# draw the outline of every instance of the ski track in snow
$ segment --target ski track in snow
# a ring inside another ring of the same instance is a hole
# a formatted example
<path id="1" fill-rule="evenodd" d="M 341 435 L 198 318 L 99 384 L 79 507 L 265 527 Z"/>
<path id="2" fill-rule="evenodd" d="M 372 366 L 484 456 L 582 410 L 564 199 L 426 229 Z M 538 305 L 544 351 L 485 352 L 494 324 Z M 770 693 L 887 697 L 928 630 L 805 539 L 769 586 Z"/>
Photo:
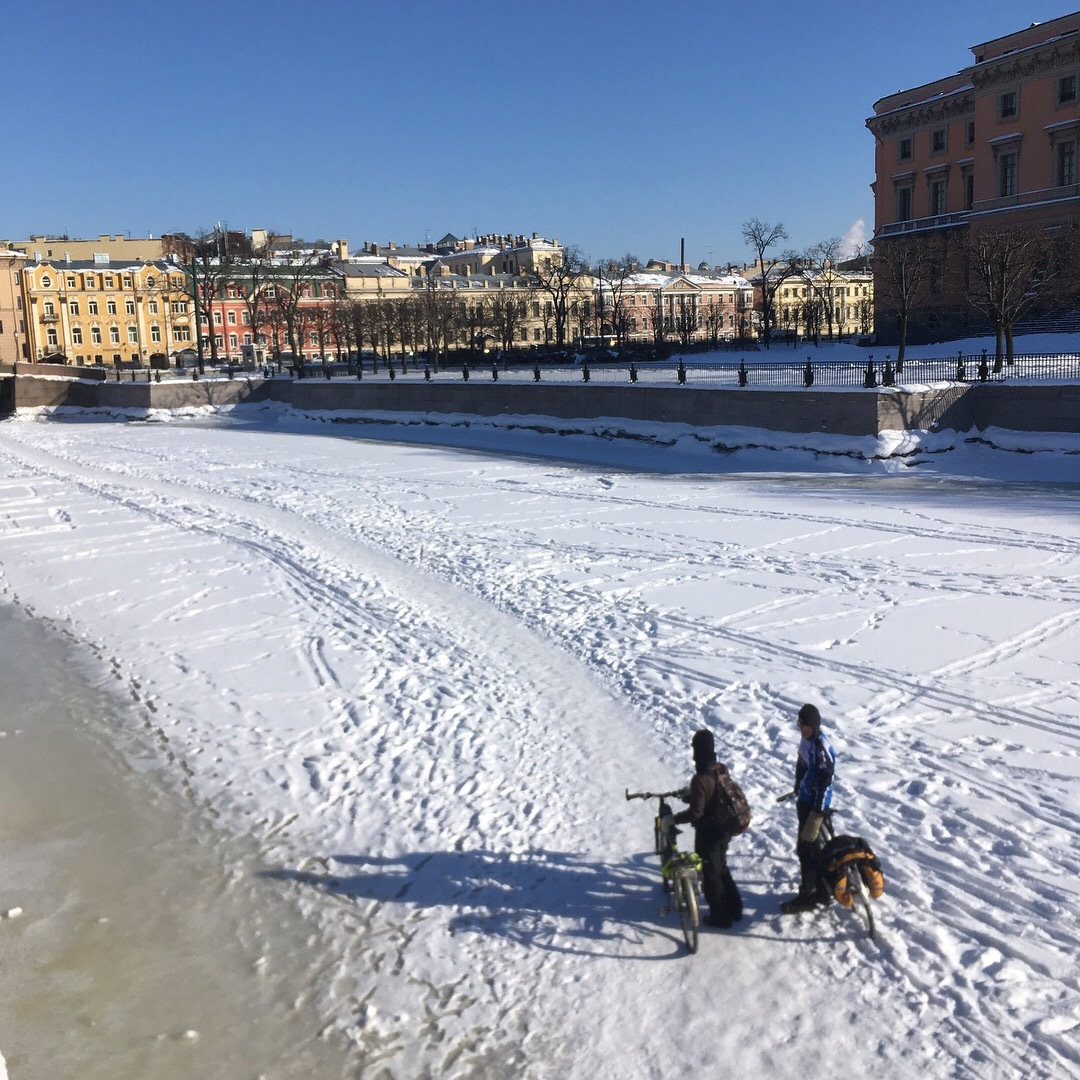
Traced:
<path id="1" fill-rule="evenodd" d="M 56 423 L 0 426 L 0 562 L 6 594 L 90 646 L 139 706 L 146 754 L 167 762 L 176 783 L 224 825 L 262 835 L 269 878 L 291 889 L 329 944 L 317 1000 L 369 1076 L 654 1077 L 720 1060 L 751 1062 L 769 1075 L 795 1075 L 810 1052 L 825 1075 L 869 1051 L 883 1076 L 1053 1077 L 1080 1070 L 1078 872 L 1080 529 L 1074 515 L 1012 519 L 1004 509 L 905 494 L 863 501 L 819 478 L 808 489 L 607 475 L 598 470 L 284 434 Z M 622 789 L 684 782 L 690 733 L 709 724 L 755 809 L 751 833 L 732 844 L 732 865 L 750 914 L 738 934 L 708 936 L 694 960 L 663 964 L 680 952 L 673 918 L 658 915 L 648 809 L 622 801 Z M 791 783 L 794 713 L 803 700 L 819 700 L 841 752 L 838 822 L 877 846 L 888 878 L 875 944 L 843 913 L 780 921 L 776 904 L 793 887 L 792 810 L 772 803 Z M 685 1038 L 664 1039 L 674 1009 Z M 116 564 L 129 568 L 130 588 L 116 589 Z"/>

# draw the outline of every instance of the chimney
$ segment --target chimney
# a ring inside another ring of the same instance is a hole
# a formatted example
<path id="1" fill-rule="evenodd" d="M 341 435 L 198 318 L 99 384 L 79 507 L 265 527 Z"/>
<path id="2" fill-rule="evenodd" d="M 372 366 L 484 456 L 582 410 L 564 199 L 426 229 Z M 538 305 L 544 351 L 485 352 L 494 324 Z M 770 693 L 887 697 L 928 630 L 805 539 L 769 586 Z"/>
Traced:
<path id="1" fill-rule="evenodd" d="M 342 239 L 338 241 L 337 250 L 338 259 L 342 261 L 347 261 L 349 257 L 348 240 Z"/>

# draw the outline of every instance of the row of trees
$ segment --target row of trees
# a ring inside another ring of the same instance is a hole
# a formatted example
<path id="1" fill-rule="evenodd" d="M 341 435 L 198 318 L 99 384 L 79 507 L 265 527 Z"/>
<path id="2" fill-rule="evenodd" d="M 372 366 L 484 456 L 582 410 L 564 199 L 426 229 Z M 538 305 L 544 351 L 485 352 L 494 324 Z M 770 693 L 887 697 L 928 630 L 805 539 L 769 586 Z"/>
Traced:
<path id="1" fill-rule="evenodd" d="M 1013 328 L 1029 311 L 1080 304 L 1080 229 L 1076 225 L 1050 230 L 1037 225 L 995 226 L 975 222 L 958 229 L 884 238 L 877 242 L 872 255 L 862 253 L 873 266 L 877 310 L 895 319 L 898 341 L 898 361 L 903 361 L 909 332 L 915 320 L 931 308 L 949 302 L 967 306 L 984 316 L 996 334 L 996 360 L 1013 359 Z M 822 326 L 832 336 L 834 305 L 831 298 L 829 268 L 839 264 L 839 239 L 827 240 L 802 252 L 786 250 L 775 256 L 770 255 L 788 235 L 784 226 L 753 218 L 743 223 L 742 236 L 754 253 L 762 278 L 758 297 L 762 336 L 766 345 L 778 324 L 777 296 L 783 283 L 800 274 L 812 296 L 801 312 L 805 331 L 811 335 Z M 868 304 L 857 310 L 858 321 L 869 333 L 872 315 Z"/>
<path id="2" fill-rule="evenodd" d="M 1080 229 L 1075 225 L 1052 230 L 1036 225 L 1004 227 L 974 223 L 963 229 L 916 236 L 890 238 L 878 244 L 874 255 L 879 293 L 879 308 L 895 317 L 899 341 L 898 359 L 902 361 L 911 324 L 929 304 L 942 303 L 949 296 L 958 297 L 988 320 L 996 338 L 995 358 L 997 363 L 1014 358 L 1013 326 L 1032 311 L 1076 306 L 1080 298 Z"/>

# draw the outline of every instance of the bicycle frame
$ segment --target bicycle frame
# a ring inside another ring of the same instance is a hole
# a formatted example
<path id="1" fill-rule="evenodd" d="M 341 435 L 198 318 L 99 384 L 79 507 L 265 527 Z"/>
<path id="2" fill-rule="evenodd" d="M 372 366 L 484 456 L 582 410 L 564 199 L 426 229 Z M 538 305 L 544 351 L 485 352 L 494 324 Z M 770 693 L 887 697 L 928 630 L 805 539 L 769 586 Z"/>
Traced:
<path id="1" fill-rule="evenodd" d="M 698 943 L 699 907 L 698 899 L 702 891 L 701 858 L 696 852 L 683 852 L 679 850 L 676 837 L 679 831 L 673 827 L 666 827 L 663 823 L 672 813 L 668 798 L 681 796 L 682 792 L 650 793 L 630 793 L 627 789 L 626 798 L 658 798 L 658 808 L 654 823 L 654 847 L 660 858 L 664 894 L 671 897 L 671 901 L 662 911 L 665 915 L 674 908 L 679 917 L 688 950 L 692 953 L 696 952 Z"/>

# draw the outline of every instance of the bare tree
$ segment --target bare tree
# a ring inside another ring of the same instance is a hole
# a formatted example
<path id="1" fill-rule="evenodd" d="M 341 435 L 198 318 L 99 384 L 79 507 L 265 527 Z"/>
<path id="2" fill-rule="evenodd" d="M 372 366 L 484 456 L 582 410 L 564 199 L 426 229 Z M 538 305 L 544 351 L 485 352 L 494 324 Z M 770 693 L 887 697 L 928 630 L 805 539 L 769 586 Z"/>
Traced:
<path id="1" fill-rule="evenodd" d="M 491 326 L 504 351 L 512 350 L 518 342 L 525 325 L 527 311 L 526 301 L 521 294 L 522 290 L 515 288 L 503 288 L 492 296 L 490 311 Z"/>
<path id="2" fill-rule="evenodd" d="M 540 290 L 548 297 L 556 344 L 562 346 L 567 343 L 567 331 L 569 327 L 570 305 L 575 293 L 579 291 L 588 275 L 588 265 L 578 248 L 571 246 L 545 260 L 540 261 L 533 269 L 533 275 Z"/>
<path id="3" fill-rule="evenodd" d="M 1064 265 L 1063 253 L 1045 229 L 1037 226 L 999 227 L 972 225 L 960 242 L 968 273 L 968 302 L 986 316 L 994 329 L 996 340 L 995 364 L 1000 367 L 1003 354 L 1010 364 L 1014 358 L 1013 331 L 1014 324 L 1041 300 L 1051 298 Z"/>
<path id="4" fill-rule="evenodd" d="M 695 296 L 680 295 L 676 298 L 673 319 L 673 329 L 678 334 L 681 345 L 685 348 L 689 346 L 699 326 L 699 317 Z"/>
<path id="5" fill-rule="evenodd" d="M 762 335 L 764 343 L 768 348 L 775 321 L 775 299 L 777 292 L 789 273 L 784 269 L 790 267 L 791 259 L 771 260 L 767 262 L 767 253 L 781 241 L 789 238 L 783 223 L 770 224 L 753 217 L 742 224 L 742 235 L 746 243 L 754 250 L 761 277 L 761 301 Z"/>
<path id="6" fill-rule="evenodd" d="M 311 286 L 320 264 L 319 256 L 310 254 L 279 267 L 275 267 L 275 301 L 290 349 L 296 363 L 302 363 L 309 310 L 309 306 L 304 303 L 309 294 Z"/>
<path id="7" fill-rule="evenodd" d="M 614 336 L 617 346 L 625 343 L 629 328 L 629 315 L 626 302 L 626 293 L 632 286 L 632 280 L 639 266 L 638 259 L 629 253 L 618 259 L 607 259 L 600 262 L 596 271 L 599 282 L 597 315 L 600 326 L 600 334 Z"/>
<path id="8" fill-rule="evenodd" d="M 896 318 L 898 337 L 897 365 L 903 365 L 909 328 L 914 314 L 928 300 L 933 285 L 937 255 L 933 241 L 926 237 L 910 236 L 880 241 L 874 253 L 876 301 L 880 310 L 891 313 Z"/>
<path id="9" fill-rule="evenodd" d="M 812 294 L 817 301 L 820 315 L 826 326 L 828 339 L 832 339 L 834 335 L 834 326 L 837 320 L 836 291 L 839 286 L 836 268 L 841 239 L 834 237 L 818 243 L 808 248 L 799 261 L 804 271 L 804 278 Z"/>

